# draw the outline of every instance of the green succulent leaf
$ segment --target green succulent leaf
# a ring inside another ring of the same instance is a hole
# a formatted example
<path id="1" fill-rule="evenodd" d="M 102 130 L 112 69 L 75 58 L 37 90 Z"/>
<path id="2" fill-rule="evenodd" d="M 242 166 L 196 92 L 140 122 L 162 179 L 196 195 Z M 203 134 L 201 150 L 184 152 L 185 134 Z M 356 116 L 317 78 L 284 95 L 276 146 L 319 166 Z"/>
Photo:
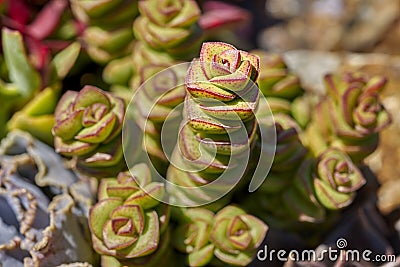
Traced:
<path id="1" fill-rule="evenodd" d="M 63 79 L 69 72 L 74 65 L 79 55 L 81 49 L 81 45 L 77 42 L 75 42 L 71 44 L 66 48 L 54 56 L 52 63 L 56 71 L 57 75 L 59 79 Z"/>
<path id="2" fill-rule="evenodd" d="M 32 95 L 35 91 L 39 89 L 41 85 L 41 81 L 38 72 L 34 69 L 29 60 L 25 51 L 24 45 L 21 34 L 17 31 L 13 31 L 6 28 L 2 29 L 2 44 L 4 53 L 5 61 L 7 65 L 9 72 L 11 81 L 16 84 L 20 94 L 26 98 Z"/>

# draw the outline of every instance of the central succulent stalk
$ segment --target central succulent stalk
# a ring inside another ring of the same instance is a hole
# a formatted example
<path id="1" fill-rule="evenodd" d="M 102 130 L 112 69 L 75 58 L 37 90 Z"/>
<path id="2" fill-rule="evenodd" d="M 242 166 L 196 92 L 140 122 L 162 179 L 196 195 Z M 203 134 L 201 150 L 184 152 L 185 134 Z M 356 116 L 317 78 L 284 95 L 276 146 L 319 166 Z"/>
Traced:
<path id="1" fill-rule="evenodd" d="M 257 130 L 257 124 L 254 116 L 254 112 L 258 105 L 259 91 L 254 82 L 257 78 L 259 70 L 259 57 L 237 49 L 231 45 L 219 42 L 209 42 L 203 44 L 200 54 L 200 58 L 193 60 L 187 74 L 186 81 L 187 94 L 184 106 L 184 119 L 178 139 L 178 144 L 173 152 L 172 159 L 173 164 L 169 167 L 167 177 L 169 181 L 177 185 L 187 187 L 196 187 L 193 194 L 178 187 L 171 187 L 171 195 L 177 198 L 178 203 L 189 205 L 200 205 L 219 198 L 214 198 L 220 193 L 229 191 L 228 187 L 233 185 L 242 177 L 232 177 L 228 184 L 226 182 L 213 184 L 213 190 L 207 190 L 204 186 L 214 181 L 227 171 L 238 166 L 246 166 L 239 161 L 249 152 L 255 138 Z"/>

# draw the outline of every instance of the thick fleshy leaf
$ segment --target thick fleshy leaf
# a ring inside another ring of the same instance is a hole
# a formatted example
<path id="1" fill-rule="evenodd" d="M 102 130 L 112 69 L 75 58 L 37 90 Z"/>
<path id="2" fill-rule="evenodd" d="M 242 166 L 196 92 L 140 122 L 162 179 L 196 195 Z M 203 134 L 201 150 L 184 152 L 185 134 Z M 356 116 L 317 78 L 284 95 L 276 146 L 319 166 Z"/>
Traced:
<path id="1" fill-rule="evenodd" d="M 249 232 L 252 238 L 252 244 L 253 248 L 258 248 L 261 244 L 263 241 L 268 229 L 268 226 L 262 221 L 256 217 L 252 215 L 248 214 L 244 214 L 246 215 L 241 215 L 240 217 L 246 224 L 246 225 L 250 226 Z"/>
<path id="2" fill-rule="evenodd" d="M 118 249 L 122 249 L 127 247 L 134 243 L 137 239 L 137 235 L 128 236 L 122 235 L 118 235 L 118 234 L 114 232 L 113 226 L 113 222 L 112 220 L 108 220 L 105 224 L 103 230 L 103 240 L 104 244 L 107 248 L 111 250 Z"/>
<path id="3" fill-rule="evenodd" d="M 178 116 L 177 112 L 168 107 L 160 105 L 155 104 L 145 93 L 143 90 L 140 90 L 137 95 L 137 100 L 136 102 L 138 106 L 140 112 L 142 116 L 147 118 L 152 121 L 158 122 L 162 122 L 166 120 L 167 117 L 174 116 Z"/>
<path id="4" fill-rule="evenodd" d="M 115 166 L 115 170 L 117 173 L 121 170 L 116 166 L 121 165 L 126 165 L 122 161 L 123 157 L 123 153 L 122 149 L 121 138 L 115 138 L 113 141 L 107 144 L 92 144 L 98 146 L 96 150 L 92 154 L 86 155 L 86 157 L 81 159 L 82 164 L 92 168 L 101 167 Z M 123 166 L 120 167 L 124 168 Z M 86 143 L 89 144 L 91 143 Z"/>
<path id="5" fill-rule="evenodd" d="M 267 52 L 262 50 L 251 51 L 260 57 L 260 73 L 257 82 L 261 91 L 262 91 L 265 96 L 272 96 L 287 99 L 292 99 L 300 95 L 303 91 L 301 87 L 299 78 L 295 75 L 291 74 L 286 65 L 284 59 L 281 55 Z"/>
<path id="6" fill-rule="evenodd" d="M 188 262 L 189 266 L 205 266 L 212 260 L 214 253 L 213 255 L 214 249 L 214 245 L 212 244 L 208 244 L 210 245 L 205 246 L 202 248 L 189 254 L 188 257 Z"/>
<path id="7" fill-rule="evenodd" d="M 34 69 L 29 60 L 25 51 L 24 45 L 21 34 L 17 31 L 12 31 L 6 28 L 3 28 L 2 33 L 2 44 L 4 55 L 5 61 L 7 65 L 10 75 L 10 80 L 16 84 L 20 94 L 25 97 L 31 96 L 36 90 L 40 89 L 41 84 L 40 79 L 38 72 Z"/>
<path id="8" fill-rule="evenodd" d="M 140 189 L 139 188 L 136 183 L 132 177 L 132 182 L 126 181 L 128 182 L 121 182 L 114 178 L 103 178 L 100 182 L 98 190 L 98 199 L 101 200 L 106 198 L 115 197 L 122 198 L 123 200 L 130 196 L 133 193 Z"/>
<path id="9" fill-rule="evenodd" d="M 194 169 L 204 170 L 206 167 L 207 172 L 220 173 L 226 170 L 227 168 L 226 164 L 229 162 L 229 158 L 226 156 L 220 156 L 216 157 L 215 154 L 209 151 L 196 139 L 195 135 L 191 129 L 187 125 L 183 127 L 179 136 L 178 143 L 180 150 L 180 152 L 185 159 L 190 162 L 185 163 L 194 167 Z"/>
<path id="10" fill-rule="evenodd" d="M 75 109 L 84 108 L 96 103 L 101 103 L 105 105 L 106 105 L 109 109 L 111 105 L 109 100 L 107 96 L 107 93 L 96 87 L 88 85 L 85 86 L 85 87 L 81 89 L 76 98 L 74 103 L 74 107 Z"/>
<path id="11" fill-rule="evenodd" d="M 144 217 L 145 225 L 141 235 L 140 234 L 137 241 L 127 248 L 120 250 L 116 252 L 117 257 L 132 258 L 140 257 L 148 255 L 154 252 L 157 248 L 159 244 L 159 223 L 157 213 L 154 211 L 148 211 L 150 212 L 145 212 Z"/>
<path id="12" fill-rule="evenodd" d="M 213 60 L 214 56 L 215 55 L 219 54 L 226 50 L 236 50 L 236 48 L 232 45 L 220 42 L 204 42 L 202 46 L 200 55 L 200 59 L 201 65 L 205 75 L 208 79 L 212 78 L 212 74 L 209 65 Z"/>
<path id="13" fill-rule="evenodd" d="M 55 150 L 56 152 L 66 156 L 82 156 L 87 154 L 91 152 L 98 147 L 98 144 L 92 144 L 79 141 L 72 140 L 64 141 L 59 137 L 56 136 L 54 142 Z"/>
<path id="14" fill-rule="evenodd" d="M 60 93 L 60 89 L 58 88 L 52 87 L 48 87 L 44 89 L 38 94 L 27 104 L 26 104 L 22 110 L 27 114 L 31 116 L 37 116 L 42 115 L 49 114 L 53 113 L 56 107 L 58 99 Z"/>
<path id="15" fill-rule="evenodd" d="M 199 105 L 202 110 L 206 113 L 214 117 L 227 120 L 236 120 L 240 119 L 241 120 L 246 121 L 253 118 L 258 102 L 259 95 L 258 90 L 253 90 L 249 92 L 250 93 L 242 98 L 237 98 L 229 102 L 222 103 L 218 102 L 206 102 Z"/>
<path id="16" fill-rule="evenodd" d="M 193 96 L 197 98 L 201 98 L 202 100 L 211 99 L 212 99 L 225 102 L 233 100 L 236 96 L 233 92 L 228 91 L 214 85 L 208 82 L 203 82 L 199 81 L 201 82 L 193 82 L 188 84 L 187 87 L 188 92 Z"/>
<path id="17" fill-rule="evenodd" d="M 252 240 L 252 237 L 249 232 L 249 228 L 247 224 L 242 220 L 240 216 L 236 216 L 232 221 L 227 231 L 229 236 L 229 240 L 234 247 L 241 250 L 246 250 L 249 246 Z"/>
<path id="18" fill-rule="evenodd" d="M 64 93 L 58 102 L 57 106 L 55 110 L 55 116 L 56 120 L 62 120 L 66 118 L 68 116 L 67 111 L 72 111 L 73 102 L 78 94 L 78 92 L 68 90 L 68 91 Z"/>
<path id="19" fill-rule="evenodd" d="M 212 152 L 216 149 L 218 154 L 225 155 L 236 155 L 241 153 L 249 149 L 256 136 L 257 132 L 256 121 L 250 121 L 245 124 L 247 133 L 249 133 L 244 135 L 242 132 L 232 132 L 229 136 L 225 135 L 217 134 L 202 134 L 200 133 L 196 134 L 196 138 L 204 148 Z"/>
<path id="20" fill-rule="evenodd" d="M 216 248 L 214 252 L 215 256 L 222 261 L 229 264 L 233 265 L 242 266 L 246 266 L 253 260 L 254 252 L 243 251 L 243 252 L 231 254 L 218 248 Z"/>
<path id="21" fill-rule="evenodd" d="M 133 205 L 139 205 L 144 209 L 149 209 L 154 207 L 160 203 L 158 199 L 162 199 L 165 193 L 164 185 L 160 183 L 155 183 L 155 182 L 148 185 L 143 189 L 132 194 L 125 202 L 126 204 Z"/>
<path id="22" fill-rule="evenodd" d="M 178 13 L 182 7 L 182 1 L 139 1 L 139 8 L 140 12 L 150 19 L 154 23 L 158 25 L 164 25 Z"/>
<path id="23" fill-rule="evenodd" d="M 239 50 L 240 53 L 243 61 L 248 60 L 252 66 L 254 71 L 256 72 L 256 76 L 252 76 L 252 80 L 254 81 L 258 78 L 258 74 L 260 69 L 260 59 L 258 55 L 256 54 L 250 53 L 245 51 Z"/>
<path id="24" fill-rule="evenodd" d="M 178 44 L 183 40 L 189 37 L 191 33 L 189 29 L 183 28 L 167 28 L 158 26 L 154 24 L 148 24 L 147 27 L 148 33 L 152 34 L 154 39 L 153 38 L 154 42 L 160 43 L 163 47 L 167 48 L 172 47 Z"/>
<path id="25" fill-rule="evenodd" d="M 129 83 L 129 79 L 132 77 L 133 73 L 133 63 L 131 57 L 127 56 L 128 57 L 119 58 L 114 60 L 107 64 L 103 71 L 102 76 L 103 80 L 108 83 L 111 84 L 125 85 Z"/>
<path id="26" fill-rule="evenodd" d="M 353 200 L 355 196 L 354 193 L 341 193 L 335 190 L 325 182 L 317 179 L 314 180 L 315 191 L 319 202 L 326 208 L 334 210 L 343 208 L 349 205 Z"/>
<path id="27" fill-rule="evenodd" d="M 84 9 L 87 14 L 94 17 L 102 15 L 105 11 L 113 7 L 117 4 L 123 0 L 112 1 L 106 0 L 95 1 L 97 2 L 85 1 L 75 0 L 72 2 L 77 2 L 80 8 Z"/>
<path id="28" fill-rule="evenodd" d="M 252 70 L 252 66 L 249 61 L 246 60 L 241 63 L 239 67 L 234 73 L 222 76 L 214 77 L 209 80 L 213 84 L 228 90 L 235 92 L 241 91 L 246 88 L 250 81 Z"/>
<path id="29" fill-rule="evenodd" d="M 119 28 L 113 31 L 102 29 L 104 28 L 98 27 L 93 26 L 86 29 L 83 37 L 86 43 L 96 48 L 100 51 L 108 53 L 111 55 L 119 52 L 126 47 L 126 45 L 130 43 L 132 39 L 132 33 L 130 28 Z"/>
<path id="30" fill-rule="evenodd" d="M 94 125 L 91 126 L 83 129 L 77 134 L 74 138 L 81 141 L 91 143 L 100 143 L 107 139 L 113 130 L 114 129 L 114 125 L 116 122 L 116 117 L 114 113 L 109 113 L 106 115 Z"/>
<path id="31" fill-rule="evenodd" d="M 54 135 L 59 137 L 63 139 L 64 140 L 69 140 L 73 139 L 76 134 L 82 129 L 82 119 L 84 111 L 84 109 L 78 109 L 69 114 L 68 115 L 64 120 L 57 120 L 55 125 L 52 130 L 53 134 Z"/>
<path id="32" fill-rule="evenodd" d="M 216 247 L 224 251 L 231 253 L 238 253 L 238 251 L 229 240 L 228 232 L 228 228 L 230 224 L 231 220 L 235 217 L 225 217 L 216 221 L 217 226 L 219 227 L 214 226 L 211 232 L 210 236 L 210 240 L 214 243 Z"/>
<path id="33" fill-rule="evenodd" d="M 354 87 L 350 87 L 349 89 L 344 92 L 341 103 L 343 111 L 344 117 L 347 123 L 352 126 L 353 125 L 352 116 L 353 111 L 358 101 L 358 98 L 362 92 L 361 92 L 360 88 Z"/>
<path id="34" fill-rule="evenodd" d="M 187 98 L 185 102 L 185 107 L 187 116 L 189 121 L 189 125 L 196 131 L 201 132 L 205 132 L 209 134 L 225 134 L 229 131 L 230 132 L 240 129 L 243 124 L 240 120 L 233 121 L 231 120 L 228 121 L 221 119 L 214 118 L 209 116 L 204 112 L 201 109 L 198 104 L 194 101 Z"/>
<path id="35" fill-rule="evenodd" d="M 89 216 L 89 224 L 91 232 L 98 238 L 102 241 L 103 235 L 103 228 L 106 222 L 110 219 L 109 216 L 113 210 L 122 204 L 121 200 L 117 198 L 108 198 L 110 199 L 106 199 L 99 202 L 91 208 Z"/>
<path id="36" fill-rule="evenodd" d="M 12 118 L 8 121 L 7 126 L 8 130 L 17 129 L 29 132 L 34 136 L 48 144 L 53 145 L 54 139 L 52 133 L 52 129 L 55 123 L 55 119 L 53 113 L 57 104 L 57 102 L 60 90 L 52 87 L 48 87 L 43 90 L 34 98 L 19 111 L 14 114 Z"/>
<path id="37" fill-rule="evenodd" d="M 54 57 L 52 61 L 53 66 L 54 66 L 57 73 L 58 78 L 63 79 L 69 72 L 71 68 L 72 68 L 78 57 L 81 49 L 81 45 L 77 42 L 74 42 L 56 55 Z"/>
<path id="38" fill-rule="evenodd" d="M 323 221 L 326 217 L 326 212 L 324 208 L 320 204 L 315 202 L 313 198 L 308 194 L 304 193 L 304 190 L 299 189 L 296 185 L 296 187 L 289 187 L 289 189 L 284 191 L 283 200 L 284 198 L 284 205 L 287 209 L 288 214 L 286 216 L 290 215 L 294 216 L 294 219 L 301 222 L 305 222 L 318 223 Z"/>
<path id="39" fill-rule="evenodd" d="M 134 231 L 138 234 L 142 234 L 143 230 L 145 226 L 144 215 L 143 209 L 141 206 L 135 205 L 131 205 L 124 202 L 124 204 L 114 209 L 113 210 L 110 214 L 110 217 L 113 221 L 113 219 L 122 218 L 127 218 L 131 220 L 132 220 L 133 226 L 134 227 L 132 231 Z"/>
<path id="40" fill-rule="evenodd" d="M 168 26 L 173 27 L 184 27 L 189 26 L 196 22 L 199 17 L 201 13 L 200 9 L 197 4 L 196 1 L 192 0 L 188 0 L 186 1 L 182 1 L 183 5 L 183 6 L 179 13 L 173 19 L 169 21 Z"/>

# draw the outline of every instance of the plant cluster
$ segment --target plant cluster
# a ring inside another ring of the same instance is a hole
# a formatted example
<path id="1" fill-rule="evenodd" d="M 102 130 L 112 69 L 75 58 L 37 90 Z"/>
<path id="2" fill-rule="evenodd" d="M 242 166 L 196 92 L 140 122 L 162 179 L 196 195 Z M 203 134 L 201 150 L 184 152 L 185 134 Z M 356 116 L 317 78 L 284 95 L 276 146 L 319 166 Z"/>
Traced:
<path id="1" fill-rule="evenodd" d="M 324 77 L 326 96 L 317 96 L 303 90 L 300 78 L 288 68 L 282 56 L 257 50 L 247 52 L 225 42 L 209 40 L 208 36 L 217 36 L 218 27 L 211 27 L 196 1 L 188 0 L 69 0 L 29 1 L 17 0 L 1 2 L 2 26 L 0 65 L 0 187 L 0 266 L 116 266 L 247 266 L 252 262 L 270 227 L 304 235 L 325 233 L 340 218 L 343 209 L 351 205 L 367 181 L 361 169 L 364 161 L 378 146 L 380 132 L 391 123 L 391 117 L 380 101 L 380 94 L 387 82 L 385 78 L 354 72 L 328 74 Z M 181 127 L 177 136 L 170 136 L 176 143 L 170 158 L 166 156 L 162 144 L 162 128 L 171 117 Z M 247 189 L 259 165 L 269 165 L 258 189 L 250 194 Z M 124 126 L 131 119 L 144 135 L 124 137 Z M 139 139 L 138 144 L 128 149 L 125 142 Z M 217 22 L 222 26 L 231 23 L 231 18 Z M 269 162 L 261 156 L 265 153 L 274 157 Z M 174 66 L 185 61 L 190 65 Z M 145 154 L 151 161 L 143 160 Z"/>

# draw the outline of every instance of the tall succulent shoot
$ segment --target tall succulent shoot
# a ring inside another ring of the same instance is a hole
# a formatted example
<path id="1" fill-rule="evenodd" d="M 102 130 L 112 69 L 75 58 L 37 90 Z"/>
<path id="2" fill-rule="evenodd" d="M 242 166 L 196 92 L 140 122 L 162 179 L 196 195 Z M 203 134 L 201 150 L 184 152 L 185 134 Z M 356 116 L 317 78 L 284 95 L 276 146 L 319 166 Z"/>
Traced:
<path id="1" fill-rule="evenodd" d="M 178 63 L 178 60 L 191 60 L 197 54 L 200 44 L 201 32 L 197 24 L 197 21 L 200 15 L 200 10 L 195 1 L 183 1 L 179 0 L 175 1 L 163 0 L 161 1 L 149 0 L 147 1 L 139 1 L 139 8 L 140 16 L 134 21 L 133 28 L 133 32 L 138 39 L 133 48 L 133 52 L 130 57 L 125 57 L 121 59 L 115 60 L 104 70 L 103 77 L 107 82 L 113 84 L 112 90 L 124 95 L 128 102 L 132 96 L 132 90 L 135 91 L 143 82 L 143 69 L 149 66 L 154 67 L 165 67 Z M 131 90 L 127 90 L 129 86 Z"/>
<path id="2" fill-rule="evenodd" d="M 340 210 L 350 205 L 353 201 L 357 192 L 366 182 L 364 176 L 355 164 L 346 153 L 337 148 L 327 148 L 318 158 L 305 158 L 294 174 L 291 182 L 285 184 L 285 189 L 276 194 L 271 194 L 276 183 L 276 178 L 272 175 L 273 181 L 266 180 L 261 188 L 261 192 L 257 193 L 256 199 L 258 199 L 261 208 L 258 207 L 253 211 L 272 225 L 285 228 L 294 229 L 294 226 L 300 226 L 299 222 L 318 223 L 324 223 L 327 219 L 328 211 Z M 280 205 L 281 209 L 277 210 L 275 205 Z M 251 209 L 251 202 L 249 206 Z"/>
<path id="3" fill-rule="evenodd" d="M 171 193 L 184 203 L 191 204 L 199 203 L 204 204 L 210 193 L 203 190 L 200 186 L 209 184 L 226 171 L 229 164 L 233 170 L 239 163 L 239 159 L 250 150 L 255 139 L 257 127 L 254 112 L 258 104 L 259 90 L 253 83 L 257 78 L 259 70 L 259 57 L 237 49 L 229 44 L 217 42 L 209 42 L 203 44 L 200 54 L 200 58 L 193 60 L 187 74 L 186 81 L 187 94 L 184 105 L 184 118 L 182 128 L 178 138 L 178 144 L 173 153 L 173 161 L 179 162 L 180 168 L 170 164 L 167 176 L 168 180 L 178 185 L 189 187 L 196 187 L 196 193 L 187 194 L 184 190 L 180 190 L 175 187 Z M 242 177 L 231 177 L 231 181 L 240 179 Z M 219 189 L 213 189 L 218 195 Z"/>
<path id="4" fill-rule="evenodd" d="M 312 107 L 314 100 L 309 94 L 303 94 L 305 93 L 301 85 L 300 78 L 295 74 L 290 71 L 283 57 L 279 54 L 269 53 L 262 50 L 255 50 L 251 52 L 260 57 L 260 74 L 257 80 L 257 83 L 261 91 L 266 98 L 269 106 L 273 114 L 278 114 L 283 113 L 289 115 L 295 119 L 301 127 L 305 127 L 310 120 Z"/>
<path id="5" fill-rule="evenodd" d="M 273 124 L 261 119 L 264 115 L 262 113 L 263 107 L 260 105 L 257 117 L 260 118 L 259 123 L 259 127 L 262 129 L 273 129 L 276 133 L 276 146 L 275 153 L 271 169 L 258 191 L 260 193 L 266 198 L 274 198 L 279 195 L 291 185 L 298 168 L 306 156 L 308 152 L 307 148 L 303 145 L 300 137 L 302 133 L 302 129 L 294 119 L 288 115 L 283 113 L 274 114 Z"/>
<path id="6" fill-rule="evenodd" d="M 111 91 L 124 98 L 127 103 L 129 103 L 134 93 L 148 77 L 148 71 L 145 70 L 146 67 L 151 67 L 155 68 L 160 67 L 166 68 L 166 67 L 177 63 L 168 53 L 160 51 L 156 51 L 145 45 L 143 42 L 137 41 L 133 47 L 131 55 L 111 61 L 104 69 L 103 76 L 104 81 L 111 84 Z"/>
<path id="7" fill-rule="evenodd" d="M 200 10 L 195 1 L 186 1 L 178 0 L 174 1 L 166 0 L 159 1 L 155 0 L 147 0 L 145 1 L 139 1 L 139 9 L 140 15 L 135 21 L 133 25 L 133 31 L 138 40 L 134 45 L 131 56 L 113 60 L 105 69 L 103 73 L 103 77 L 106 82 L 112 84 L 111 90 L 123 97 L 129 102 L 133 94 L 140 86 L 145 81 L 144 77 L 148 77 L 148 71 L 144 68 L 156 68 L 160 69 L 180 63 L 179 60 L 190 60 L 198 53 L 202 33 L 197 23 L 200 14 Z"/>
<path id="8" fill-rule="evenodd" d="M 328 141 L 327 146 L 333 146 L 338 147 L 350 155 L 351 158 L 357 162 L 362 160 L 377 148 L 379 136 L 379 132 L 390 124 L 391 120 L 390 115 L 380 102 L 379 98 L 379 94 L 384 88 L 387 81 L 384 77 L 379 76 L 369 77 L 360 73 L 345 73 L 341 75 L 326 75 L 324 80 L 329 98 L 319 104 L 315 113 L 314 123 L 310 129 L 310 145 L 315 136 L 315 132 L 320 131 L 324 139 Z M 317 151 L 321 148 L 312 147 Z"/>
<path id="9" fill-rule="evenodd" d="M 90 57 L 95 61 L 101 64 L 105 64 L 109 62 L 113 59 L 122 57 L 128 55 L 132 46 L 134 38 L 132 30 L 132 24 L 134 19 L 138 13 L 137 4 L 137 0 L 115 0 L 97 1 L 75 0 L 71 0 L 72 11 L 77 18 L 86 25 L 83 35 L 83 39 L 87 45 L 87 51 Z"/>
<path id="10" fill-rule="evenodd" d="M 165 256 L 168 251 L 168 232 L 167 228 L 168 220 L 168 208 L 148 194 L 148 192 L 162 199 L 164 195 L 164 188 L 162 183 L 152 182 L 149 168 L 144 164 L 137 164 L 130 171 L 135 175 L 133 176 L 128 172 L 122 172 L 118 174 L 117 178 L 106 178 L 101 180 L 98 193 L 98 203 L 92 207 L 90 211 L 89 224 L 92 234 L 93 245 L 96 251 L 103 256 L 102 262 L 118 262 L 123 265 L 134 266 L 159 266 L 160 262 L 166 260 Z"/>
<path id="11" fill-rule="evenodd" d="M 200 15 L 200 10 L 195 0 L 160 0 L 148 0 L 146 1 L 139 1 L 139 10 L 141 15 L 135 20 L 133 28 L 136 37 L 148 46 L 157 51 L 164 51 L 176 58 L 180 58 L 184 59 L 188 57 L 193 56 L 197 53 L 196 49 L 202 34 L 197 22 Z"/>
<path id="12" fill-rule="evenodd" d="M 283 172 L 292 170 L 297 168 L 303 160 L 307 153 L 307 149 L 303 145 L 299 136 L 302 132 L 297 122 L 289 116 L 285 114 L 275 114 L 274 117 L 275 127 L 277 135 L 277 141 L 275 155 L 272 167 L 271 168 L 272 172 Z"/>
<path id="13" fill-rule="evenodd" d="M 364 185 L 365 180 L 361 172 L 346 153 L 338 148 L 322 148 L 320 154 L 315 154 L 308 150 L 304 141 L 311 136 L 309 127 L 305 133 L 296 121 L 287 114 L 278 112 L 274 114 L 274 120 L 277 137 L 276 151 L 271 170 L 259 190 L 254 195 L 260 205 L 254 208 L 253 200 L 244 203 L 247 207 L 271 225 L 288 229 L 303 229 L 305 222 L 313 224 L 327 222 L 327 216 L 333 215 L 327 210 L 340 210 L 352 203 L 357 191 Z M 318 129 L 312 129 L 311 133 L 315 134 Z M 261 123 L 259 127 L 270 127 Z M 307 142 L 316 142 L 313 138 Z M 278 204 L 282 209 L 275 209 Z"/>
<path id="14" fill-rule="evenodd" d="M 186 92 L 185 93 L 184 81 L 187 69 L 187 65 L 178 65 L 168 69 L 166 65 L 148 65 L 142 69 L 141 76 L 141 80 L 143 83 L 141 90 L 137 93 L 134 99 L 137 105 L 136 121 L 144 132 L 144 142 L 145 150 L 152 158 L 154 163 L 158 162 L 164 165 L 168 163 L 161 144 L 161 129 L 165 126 L 165 122 L 174 119 L 180 119 L 181 115 L 178 109 L 174 110 L 175 107 L 183 102 Z"/>
<path id="15" fill-rule="evenodd" d="M 201 208 L 190 208 L 183 211 L 183 215 L 179 224 L 174 233 L 176 238 L 172 241 L 176 248 L 183 253 L 187 254 L 187 264 L 190 266 L 217 266 L 229 264 L 235 266 L 247 266 L 252 260 L 257 249 L 261 244 L 264 239 L 268 228 L 262 221 L 255 217 L 246 213 L 243 209 L 233 205 L 230 205 L 225 207 L 216 214 L 208 210 Z"/>
<path id="16" fill-rule="evenodd" d="M 255 50 L 251 52 L 260 57 L 260 74 L 257 81 L 259 87 L 263 94 L 267 97 L 277 97 L 287 99 L 291 99 L 295 98 L 303 93 L 300 83 L 299 77 L 291 73 L 286 64 L 282 56 L 278 54 L 267 53 L 267 52 L 260 50 Z"/>
<path id="17" fill-rule="evenodd" d="M 126 167 L 124 163 L 121 140 L 121 135 L 122 125 L 125 113 L 125 104 L 123 100 L 94 86 L 86 86 L 78 92 L 72 91 L 68 91 L 63 95 L 58 104 L 55 113 L 55 118 L 56 122 L 53 128 L 55 150 L 62 155 L 72 157 L 76 167 L 79 171 L 96 176 L 112 175 L 117 173 Z"/>

